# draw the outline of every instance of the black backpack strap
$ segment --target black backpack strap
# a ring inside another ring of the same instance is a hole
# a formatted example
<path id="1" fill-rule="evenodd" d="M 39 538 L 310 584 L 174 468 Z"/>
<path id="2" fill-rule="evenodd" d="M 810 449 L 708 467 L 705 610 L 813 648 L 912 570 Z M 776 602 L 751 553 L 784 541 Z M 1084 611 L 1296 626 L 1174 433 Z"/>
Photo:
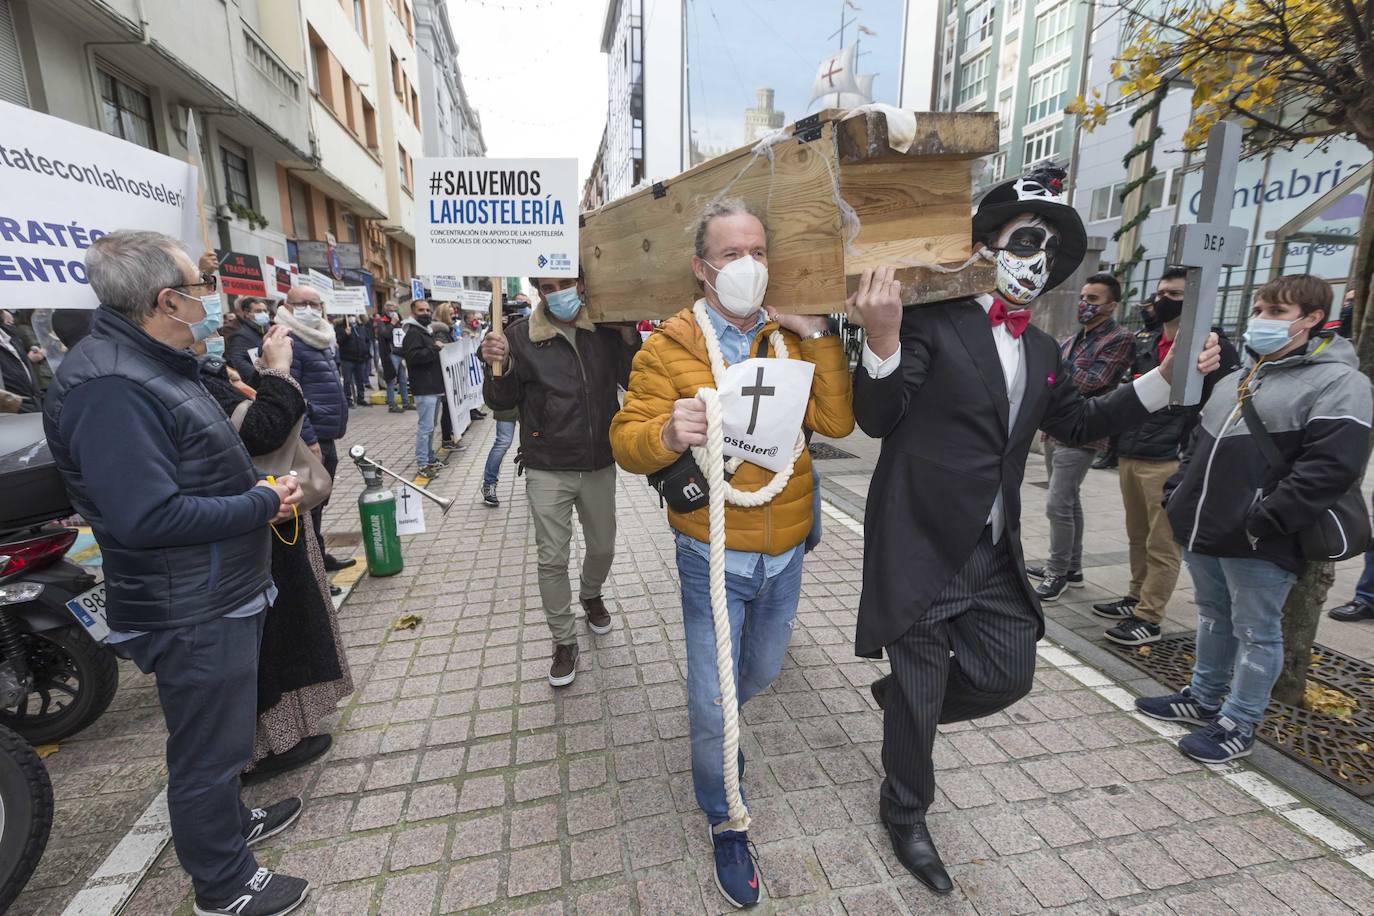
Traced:
<path id="1" fill-rule="evenodd" d="M 1286 468 L 1286 464 L 1271 435 L 1261 420 L 1253 403 L 1253 395 L 1246 393 L 1241 400 L 1241 411 L 1246 424 L 1262 456 L 1274 471 L 1280 471 Z"/>

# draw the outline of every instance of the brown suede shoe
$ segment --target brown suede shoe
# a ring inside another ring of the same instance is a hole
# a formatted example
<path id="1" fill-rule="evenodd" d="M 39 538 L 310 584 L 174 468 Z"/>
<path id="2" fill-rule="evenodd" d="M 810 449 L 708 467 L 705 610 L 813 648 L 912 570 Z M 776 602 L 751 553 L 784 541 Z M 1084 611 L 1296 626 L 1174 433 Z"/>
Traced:
<path id="1" fill-rule="evenodd" d="M 576 644 L 566 645 L 556 645 L 549 674 L 549 683 L 555 687 L 562 687 L 571 684 L 575 677 L 579 649 Z"/>
<path id="2" fill-rule="evenodd" d="M 611 617 L 601 596 L 581 600 L 586 615 L 588 624 L 593 633 L 603 635 L 611 631 Z"/>

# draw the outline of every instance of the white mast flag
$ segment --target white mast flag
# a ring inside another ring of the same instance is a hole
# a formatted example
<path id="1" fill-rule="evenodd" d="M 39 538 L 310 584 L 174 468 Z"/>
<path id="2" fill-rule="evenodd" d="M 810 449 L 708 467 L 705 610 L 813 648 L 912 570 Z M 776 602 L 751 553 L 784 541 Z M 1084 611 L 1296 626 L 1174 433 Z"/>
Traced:
<path id="1" fill-rule="evenodd" d="M 855 73 L 855 46 L 852 45 L 823 61 L 818 69 L 809 103 L 828 95 L 843 94 L 863 94 Z"/>
<path id="2" fill-rule="evenodd" d="M 207 221 L 204 212 L 206 191 L 200 141 L 193 109 L 188 109 L 186 122 L 187 146 L 186 160 L 192 167 L 187 177 L 181 239 L 192 252 L 211 250 Z"/>
<path id="3" fill-rule="evenodd" d="M 836 107 L 847 110 L 856 108 L 873 103 L 872 85 L 877 74 L 861 74 L 857 77 L 861 93 L 844 93 L 839 96 Z"/>

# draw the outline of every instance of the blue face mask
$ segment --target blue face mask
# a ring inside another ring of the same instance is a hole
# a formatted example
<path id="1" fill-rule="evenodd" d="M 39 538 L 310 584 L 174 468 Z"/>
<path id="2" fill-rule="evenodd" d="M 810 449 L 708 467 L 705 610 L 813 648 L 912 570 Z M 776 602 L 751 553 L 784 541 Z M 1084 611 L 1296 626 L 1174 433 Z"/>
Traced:
<path id="1" fill-rule="evenodd" d="M 207 355 L 223 358 L 225 350 L 225 343 L 223 339 L 217 336 L 212 336 L 205 340 Z"/>
<path id="2" fill-rule="evenodd" d="M 1278 319 L 1253 318 L 1248 322 L 1244 335 L 1245 344 L 1249 349 L 1262 356 L 1273 354 L 1289 344 L 1293 338 L 1290 333 L 1292 322 Z"/>
<path id="3" fill-rule="evenodd" d="M 188 325 L 196 342 L 204 341 L 215 333 L 222 326 L 222 311 L 220 295 L 216 294 L 198 298 L 177 290 L 172 290 L 185 298 L 199 301 L 204 308 L 205 316 L 197 322 L 188 322 L 174 315 L 169 317 Z"/>
<path id="4" fill-rule="evenodd" d="M 253 313 L 253 321 L 260 327 L 267 327 L 270 321 L 270 316 L 265 312 Z"/>
<path id="5" fill-rule="evenodd" d="M 576 287 L 572 287 L 547 294 L 544 299 L 552 316 L 561 321 L 571 321 L 582 307 L 583 303 L 581 296 Z"/>

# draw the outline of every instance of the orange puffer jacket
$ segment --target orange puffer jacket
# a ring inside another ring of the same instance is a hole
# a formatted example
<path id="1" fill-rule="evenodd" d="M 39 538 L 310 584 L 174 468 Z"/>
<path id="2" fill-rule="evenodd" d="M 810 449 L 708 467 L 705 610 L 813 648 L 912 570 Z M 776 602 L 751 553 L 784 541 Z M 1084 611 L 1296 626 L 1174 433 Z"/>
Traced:
<path id="1" fill-rule="evenodd" d="M 661 433 L 677 399 L 693 397 L 700 387 L 714 387 L 704 337 L 689 308 L 668 319 L 653 333 L 635 358 L 624 406 L 612 420 L 610 431 L 612 449 L 618 464 L 629 473 L 647 475 L 669 466 L 680 457 L 662 444 Z M 810 531 L 813 493 L 810 456 L 803 450 L 787 486 L 770 504 L 752 509 L 726 505 L 727 548 L 776 556 L 800 544 Z M 805 418 L 806 427 L 828 437 L 846 437 L 854 428 L 851 380 L 841 343 L 835 336 L 803 341 L 790 332 L 783 331 L 790 358 L 807 360 L 816 366 Z M 669 522 L 674 529 L 700 541 L 709 541 L 708 509 L 682 514 L 669 510 Z M 742 492 L 761 489 L 772 477 L 772 472 L 745 461 L 730 483 Z M 762 341 L 779 326 L 770 320 L 755 338 L 752 354 L 757 355 Z"/>

